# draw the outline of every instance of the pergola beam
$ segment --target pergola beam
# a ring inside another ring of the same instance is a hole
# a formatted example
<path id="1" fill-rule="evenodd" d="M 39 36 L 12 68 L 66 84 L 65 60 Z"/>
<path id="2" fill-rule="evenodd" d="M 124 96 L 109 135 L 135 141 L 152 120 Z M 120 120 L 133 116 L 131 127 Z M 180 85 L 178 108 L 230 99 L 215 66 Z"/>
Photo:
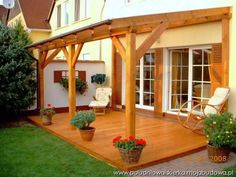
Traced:
<path id="1" fill-rule="evenodd" d="M 227 18 L 223 18 L 222 21 L 222 57 L 221 55 L 223 66 L 222 70 L 223 72 L 223 76 L 224 76 L 222 80 L 222 84 L 224 87 L 228 87 L 229 73 L 229 69 L 228 71 L 229 65 L 229 46 L 230 40 L 229 42 L 230 25 L 230 20 Z"/>

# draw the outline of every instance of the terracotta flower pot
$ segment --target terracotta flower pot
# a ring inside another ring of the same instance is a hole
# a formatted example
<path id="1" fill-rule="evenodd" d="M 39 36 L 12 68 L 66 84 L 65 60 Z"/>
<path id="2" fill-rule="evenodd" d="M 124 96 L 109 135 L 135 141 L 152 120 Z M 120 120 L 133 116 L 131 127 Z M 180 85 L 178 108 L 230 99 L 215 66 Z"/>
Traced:
<path id="1" fill-rule="evenodd" d="M 207 147 L 209 160 L 212 162 L 218 163 L 222 163 L 227 162 L 229 157 L 230 151 L 230 149 L 228 148 L 217 148 L 213 146 L 208 144 Z"/>
<path id="2" fill-rule="evenodd" d="M 79 129 L 82 140 L 87 141 L 92 141 L 95 131 L 95 128 L 94 127 L 90 127 L 90 129 Z"/>
<path id="3" fill-rule="evenodd" d="M 42 124 L 45 125 L 51 125 L 52 123 L 52 116 L 43 116 L 42 119 Z"/>
<path id="4" fill-rule="evenodd" d="M 133 164 L 138 163 L 139 159 L 140 159 L 141 153 L 143 148 L 142 148 L 135 150 L 130 150 L 119 148 L 119 150 L 121 157 L 123 161 L 124 162 L 129 164 Z"/>

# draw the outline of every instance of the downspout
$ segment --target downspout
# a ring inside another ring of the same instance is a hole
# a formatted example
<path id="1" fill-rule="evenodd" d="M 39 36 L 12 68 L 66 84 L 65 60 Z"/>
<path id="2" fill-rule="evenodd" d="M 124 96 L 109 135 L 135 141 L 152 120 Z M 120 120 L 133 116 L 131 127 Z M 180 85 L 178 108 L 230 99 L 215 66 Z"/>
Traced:
<path id="1" fill-rule="evenodd" d="M 102 40 L 99 40 L 99 60 L 102 60 Z M 104 1 L 100 15 L 100 21 L 102 21 L 102 17 L 104 10 L 106 2 L 106 0 L 104 0 Z"/>
<path id="2" fill-rule="evenodd" d="M 32 55 L 32 54 L 27 51 L 29 50 L 25 50 L 28 52 L 26 52 L 32 59 L 36 61 L 36 76 L 37 82 L 37 86 L 36 90 L 37 88 L 36 95 L 36 111 L 39 111 L 40 110 L 39 105 L 40 105 L 39 90 L 40 90 L 39 85 L 39 81 L 38 83 L 39 79 L 39 75 L 38 70 L 39 72 L 38 64 L 38 60 L 33 56 Z"/>

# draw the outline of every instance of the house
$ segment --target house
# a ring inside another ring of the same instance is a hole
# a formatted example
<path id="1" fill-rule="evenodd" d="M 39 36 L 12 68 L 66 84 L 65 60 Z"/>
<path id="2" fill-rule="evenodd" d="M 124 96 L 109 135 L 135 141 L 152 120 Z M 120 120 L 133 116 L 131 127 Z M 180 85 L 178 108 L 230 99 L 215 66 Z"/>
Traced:
<path id="1" fill-rule="evenodd" d="M 185 0 L 168 2 L 163 0 L 158 1 L 150 0 L 143 1 L 137 0 L 115 1 L 116 0 L 105 1 L 99 0 L 94 2 L 87 0 L 57 0 L 51 9 L 48 18 L 51 28 L 49 38 L 28 47 L 32 49 L 40 49 L 41 62 L 48 60 L 47 65 L 55 58 L 68 60 L 68 69 L 73 81 L 73 64 L 69 62 L 75 52 L 73 62 L 77 57 L 81 60 L 101 60 L 105 62 L 104 71 L 109 77 L 108 85 L 113 86 L 113 108 L 119 108 L 126 107 L 129 126 L 134 122 L 134 105 L 148 114 L 159 115 L 169 117 L 174 117 L 181 104 L 188 100 L 193 99 L 207 101 L 216 87 L 223 86 L 231 88 L 231 95 L 229 100 L 228 109 L 236 115 L 234 107 L 236 100 L 236 83 L 234 79 L 235 53 L 233 47 L 235 43 L 233 39 L 235 29 L 236 11 L 235 13 L 236 2 L 227 0 L 190 1 Z M 70 109 L 70 117 L 74 115 L 76 101 L 70 97 L 69 101 Z M 132 61 L 132 50 L 136 45 L 139 52 L 133 52 L 138 55 L 137 63 Z M 74 96 L 73 84 L 68 92 Z M 51 93 L 41 93 L 45 99 Z M 42 75 L 41 82 L 42 88 L 44 84 Z M 129 57 L 125 51 L 129 49 Z M 51 51 L 51 56 L 46 54 Z M 66 48 L 70 44 L 72 48 Z M 41 69 L 41 75 L 45 71 Z M 41 106 L 47 103 L 43 101 Z M 75 44 L 78 45 L 75 51 Z"/>

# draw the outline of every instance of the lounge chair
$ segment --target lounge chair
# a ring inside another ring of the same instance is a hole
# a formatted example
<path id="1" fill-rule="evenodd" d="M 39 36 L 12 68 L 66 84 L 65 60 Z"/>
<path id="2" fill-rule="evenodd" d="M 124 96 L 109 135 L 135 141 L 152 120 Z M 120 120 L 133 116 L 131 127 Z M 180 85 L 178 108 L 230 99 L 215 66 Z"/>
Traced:
<path id="1" fill-rule="evenodd" d="M 90 102 L 89 107 L 93 108 L 94 111 L 96 115 L 104 115 L 106 111 L 106 108 L 109 107 L 111 95 L 112 95 L 112 89 L 109 87 L 99 87 L 101 88 L 97 88 L 96 91 L 94 98 L 93 96 L 94 100 Z"/>
<path id="2" fill-rule="evenodd" d="M 230 90 L 229 88 L 217 88 L 214 93 L 214 95 L 210 98 L 208 102 L 202 102 L 195 100 L 191 100 L 184 103 L 181 107 L 179 111 L 177 116 L 178 120 L 184 127 L 189 129 L 196 133 L 201 134 L 203 134 L 203 121 L 206 117 L 209 114 L 213 114 L 220 113 L 224 111 L 224 107 L 227 101 L 229 96 Z M 191 105 L 191 109 L 187 108 L 190 103 Z M 183 115 L 183 114 L 187 114 L 187 117 Z"/>

